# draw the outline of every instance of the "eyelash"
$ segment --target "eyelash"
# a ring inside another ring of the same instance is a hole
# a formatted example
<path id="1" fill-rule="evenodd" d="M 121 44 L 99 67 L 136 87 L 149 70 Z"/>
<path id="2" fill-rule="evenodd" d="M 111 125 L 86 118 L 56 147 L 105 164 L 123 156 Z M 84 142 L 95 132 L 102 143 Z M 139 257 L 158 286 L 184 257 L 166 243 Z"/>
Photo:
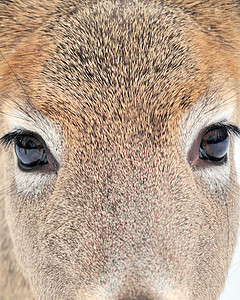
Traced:
<path id="1" fill-rule="evenodd" d="M 17 139 L 22 138 L 27 135 L 27 136 L 31 136 L 33 137 L 35 136 L 33 132 L 27 131 L 26 131 L 19 129 L 20 130 L 16 130 L 9 133 L 0 138 L 0 143 L 7 148 L 11 146 Z"/>
<path id="2" fill-rule="evenodd" d="M 20 130 L 16 130 L 9 133 L 0 138 L 0 144 L 1 144 L 7 148 L 14 143 L 17 139 L 22 138 L 27 135 L 28 136 L 30 136 L 35 137 L 36 135 L 32 132 L 19 129 Z M 218 128 L 225 127 L 230 136 L 232 134 L 235 136 L 240 136 L 240 128 L 232 124 L 230 124 L 216 123 L 206 129 L 210 130 Z"/>
<path id="3" fill-rule="evenodd" d="M 231 134 L 238 137 L 239 135 L 240 137 L 240 128 L 235 125 L 231 124 L 217 123 L 212 125 L 211 124 L 208 128 L 207 126 L 207 131 L 210 131 L 216 129 L 222 128 L 224 127 L 227 131 L 230 136 Z"/>

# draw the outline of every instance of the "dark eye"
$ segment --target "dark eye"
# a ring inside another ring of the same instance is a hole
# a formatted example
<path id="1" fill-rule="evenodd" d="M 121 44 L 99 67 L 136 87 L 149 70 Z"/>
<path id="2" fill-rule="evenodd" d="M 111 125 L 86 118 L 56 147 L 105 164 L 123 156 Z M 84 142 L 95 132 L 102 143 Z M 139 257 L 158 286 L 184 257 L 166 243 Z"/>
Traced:
<path id="1" fill-rule="evenodd" d="M 18 160 L 18 164 L 21 169 L 26 170 L 30 170 L 37 166 L 40 166 L 48 164 L 48 160 L 46 154 L 45 149 L 41 141 L 35 137 L 26 135 L 27 136 L 20 136 L 16 137 L 15 144 L 15 150 Z"/>
<path id="2" fill-rule="evenodd" d="M 201 159 L 220 163 L 225 161 L 227 154 L 229 146 L 230 139 L 229 136 L 229 132 L 226 126 L 223 125 L 221 126 L 211 128 L 203 135 L 200 146 L 199 154 L 199 158 Z"/>
<path id="3" fill-rule="evenodd" d="M 41 137 L 36 133 L 30 131 L 20 130 L 15 130 L 8 133 L 0 138 L 0 143 L 7 148 L 13 143 L 15 150 L 16 157 L 17 155 L 18 166 L 21 171 L 28 172 L 32 172 L 34 171 L 44 173 L 48 173 L 53 172 L 57 173 L 59 167 L 58 163 L 54 157 Z"/>

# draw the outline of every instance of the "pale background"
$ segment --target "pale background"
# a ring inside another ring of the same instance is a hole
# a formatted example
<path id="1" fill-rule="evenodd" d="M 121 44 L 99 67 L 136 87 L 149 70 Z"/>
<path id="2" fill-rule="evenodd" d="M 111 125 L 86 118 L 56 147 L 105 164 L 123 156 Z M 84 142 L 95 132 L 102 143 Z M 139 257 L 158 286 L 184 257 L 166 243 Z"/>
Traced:
<path id="1" fill-rule="evenodd" d="M 225 288 L 219 300 L 240 300 L 240 232 L 239 234 L 238 245 L 235 251 L 235 254 L 233 258 L 231 266 L 229 270 L 228 276 Z M 240 182 L 240 142 L 239 139 L 235 150 L 236 156 L 236 163 L 237 171 L 239 175 L 239 184 Z M 240 198 L 239 196 L 239 200 L 240 202 Z"/>

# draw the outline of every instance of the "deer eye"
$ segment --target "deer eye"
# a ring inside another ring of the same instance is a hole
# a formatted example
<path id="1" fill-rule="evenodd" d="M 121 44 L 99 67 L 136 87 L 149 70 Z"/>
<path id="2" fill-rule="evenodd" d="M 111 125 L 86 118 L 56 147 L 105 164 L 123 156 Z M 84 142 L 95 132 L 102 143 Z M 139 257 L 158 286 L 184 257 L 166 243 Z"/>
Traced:
<path id="1" fill-rule="evenodd" d="M 208 129 L 203 136 L 201 140 L 200 148 L 199 153 L 199 158 L 203 160 L 206 160 L 220 163 L 225 161 L 227 157 L 227 154 L 230 142 L 229 131 L 227 127 L 223 125 L 219 125 L 219 126 Z"/>
<path id="2" fill-rule="evenodd" d="M 0 139 L 0 143 L 7 147 L 13 144 L 15 150 L 15 154 L 17 158 L 18 166 L 21 171 L 28 172 L 36 171 L 41 172 L 47 173 L 52 172 L 57 172 L 59 166 L 57 162 L 51 153 L 43 140 L 39 135 L 35 133 L 30 131 L 21 130 L 17 130 L 7 134 Z"/>
<path id="3" fill-rule="evenodd" d="M 37 166 L 40 166 L 48 164 L 48 160 L 46 154 L 45 149 L 42 143 L 38 138 L 31 136 L 26 135 L 26 136 L 22 135 L 24 136 L 20 136 L 16 137 L 15 142 L 15 151 L 17 156 L 19 168 L 24 170 L 27 169 L 31 169 Z"/>

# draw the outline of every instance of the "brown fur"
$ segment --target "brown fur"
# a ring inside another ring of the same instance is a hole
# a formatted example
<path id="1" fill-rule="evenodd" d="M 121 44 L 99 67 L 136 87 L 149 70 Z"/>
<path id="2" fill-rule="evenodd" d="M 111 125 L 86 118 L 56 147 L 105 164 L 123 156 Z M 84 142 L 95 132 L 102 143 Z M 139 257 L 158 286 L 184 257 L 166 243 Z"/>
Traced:
<path id="1" fill-rule="evenodd" d="M 59 170 L 48 183 L 40 186 L 40 191 L 28 193 L 18 192 L 14 172 L 13 151 L 0 149 L 1 216 L 0 299 L 132 299 L 217 299 L 222 291 L 236 241 L 238 217 L 238 189 L 233 160 L 233 144 L 230 151 L 231 179 L 225 184 L 195 172 L 184 153 L 185 142 L 188 138 L 185 117 L 188 112 L 196 123 L 205 116 L 200 113 L 209 107 L 209 114 L 215 115 L 218 107 L 233 107 L 234 113 L 231 122 L 237 125 L 239 121 L 240 51 L 240 1 L 120 1 L 94 3 L 94 1 L 28 1 L 18 0 L 13 2 L 5 1 L 0 2 L 0 104 L 1 136 L 8 132 L 8 119 L 14 108 L 28 113 L 31 107 L 31 118 L 47 118 L 56 125 L 62 135 L 62 161 Z M 201 100 L 199 116 L 193 110 Z"/>

